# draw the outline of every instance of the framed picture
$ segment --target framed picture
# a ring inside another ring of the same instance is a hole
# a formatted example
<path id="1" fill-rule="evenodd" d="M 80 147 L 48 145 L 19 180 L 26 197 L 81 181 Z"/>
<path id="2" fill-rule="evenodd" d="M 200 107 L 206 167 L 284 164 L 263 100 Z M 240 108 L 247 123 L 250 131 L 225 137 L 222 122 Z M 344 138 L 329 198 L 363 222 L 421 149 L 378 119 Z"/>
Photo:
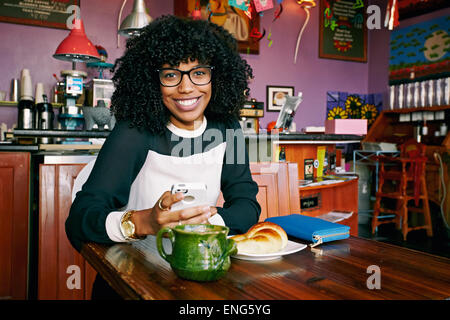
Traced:
<path id="1" fill-rule="evenodd" d="M 74 5 L 80 8 L 80 0 L 69 0 L 61 1 L 51 0 L 41 1 L 37 4 L 38 1 L 5 0 L 4 0 L 0 0 L 0 21 L 5 22 L 37 26 L 64 29 L 68 29 L 67 20 L 76 13 L 72 10 L 72 12 L 67 12 L 70 6 Z"/>
<path id="2" fill-rule="evenodd" d="M 367 21 L 366 12 L 366 6 L 362 6 L 354 8 L 355 2 L 335 0 L 320 0 L 319 23 L 319 58 L 343 60 L 361 62 L 367 62 L 367 27 L 365 22 Z"/>
<path id="3" fill-rule="evenodd" d="M 398 85 L 410 80 L 411 74 L 414 74 L 415 81 L 427 80 L 431 78 L 444 78 L 450 71 L 450 42 L 448 34 L 450 22 L 450 15 L 443 15 L 443 16 L 431 19 L 405 27 L 400 28 L 396 28 L 390 32 L 389 77 L 389 85 Z"/>
<path id="4" fill-rule="evenodd" d="M 236 6 L 231 6 L 228 0 L 174 0 L 174 15 L 185 17 L 190 17 L 194 10 L 200 9 L 202 19 L 209 20 L 227 29 L 238 41 L 238 49 L 240 53 L 253 54 L 259 54 L 259 41 L 263 35 L 259 32 L 260 26 L 260 19 L 252 4 L 253 15 L 251 19 L 247 16 L 245 12 Z M 238 1 L 237 3 L 242 3 Z"/>
<path id="5" fill-rule="evenodd" d="M 267 102 L 266 104 L 268 113 L 269 112 L 279 112 L 284 104 L 286 100 L 286 96 L 288 95 L 293 96 L 294 94 L 294 87 L 290 86 L 267 86 L 266 93 L 267 91 Z"/>

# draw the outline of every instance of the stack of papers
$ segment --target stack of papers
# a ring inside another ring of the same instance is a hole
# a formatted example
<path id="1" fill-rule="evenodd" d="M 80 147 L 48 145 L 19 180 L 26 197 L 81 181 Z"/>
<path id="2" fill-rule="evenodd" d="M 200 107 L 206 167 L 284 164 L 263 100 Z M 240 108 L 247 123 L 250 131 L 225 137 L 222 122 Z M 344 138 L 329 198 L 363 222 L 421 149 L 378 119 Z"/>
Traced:
<path id="1" fill-rule="evenodd" d="M 337 222 L 350 218 L 352 216 L 353 212 L 349 212 L 333 211 L 329 212 L 329 213 L 318 216 L 316 217 L 323 220 L 336 223 Z"/>
<path id="2" fill-rule="evenodd" d="M 299 187 L 307 187 L 323 185 L 334 184 L 350 180 L 355 179 L 358 177 L 356 176 L 344 176 L 328 175 L 321 178 L 316 178 L 314 181 L 310 180 L 299 180 Z"/>

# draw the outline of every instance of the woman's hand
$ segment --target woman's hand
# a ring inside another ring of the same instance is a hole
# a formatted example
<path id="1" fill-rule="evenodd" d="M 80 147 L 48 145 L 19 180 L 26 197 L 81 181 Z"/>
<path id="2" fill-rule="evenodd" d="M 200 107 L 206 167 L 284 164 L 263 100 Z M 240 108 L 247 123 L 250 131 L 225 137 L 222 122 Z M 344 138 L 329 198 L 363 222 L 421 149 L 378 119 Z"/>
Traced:
<path id="1" fill-rule="evenodd" d="M 217 207 L 201 206 L 193 207 L 175 211 L 170 211 L 171 206 L 175 203 L 182 200 L 184 196 L 182 193 L 172 194 L 167 190 L 159 199 L 153 208 L 145 210 L 137 211 L 132 215 L 132 221 L 136 227 L 135 231 L 138 236 L 153 234 L 154 236 L 163 227 L 173 227 L 179 224 L 201 224 L 208 223 L 208 218 L 217 213 Z"/>

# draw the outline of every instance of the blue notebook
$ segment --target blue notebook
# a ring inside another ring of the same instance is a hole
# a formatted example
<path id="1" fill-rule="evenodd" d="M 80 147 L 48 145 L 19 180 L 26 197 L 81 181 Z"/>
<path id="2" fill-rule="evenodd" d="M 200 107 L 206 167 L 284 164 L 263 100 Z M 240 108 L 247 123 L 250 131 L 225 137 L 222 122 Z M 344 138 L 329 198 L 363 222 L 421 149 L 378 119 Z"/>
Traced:
<path id="1" fill-rule="evenodd" d="M 349 238 L 350 232 L 350 227 L 316 218 L 298 214 L 290 214 L 292 215 L 273 217 L 268 218 L 264 221 L 269 221 L 278 224 L 285 230 L 288 235 L 301 239 L 314 242 L 309 246 L 314 247 L 322 243 Z"/>

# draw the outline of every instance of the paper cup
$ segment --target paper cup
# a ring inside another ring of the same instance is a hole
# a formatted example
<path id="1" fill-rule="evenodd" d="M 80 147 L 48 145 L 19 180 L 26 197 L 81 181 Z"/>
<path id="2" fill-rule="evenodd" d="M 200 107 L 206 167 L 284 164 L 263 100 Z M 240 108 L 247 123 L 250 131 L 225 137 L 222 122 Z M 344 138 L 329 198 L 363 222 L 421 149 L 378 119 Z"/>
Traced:
<path id="1" fill-rule="evenodd" d="M 29 69 L 22 69 L 21 74 L 21 78 L 24 77 L 31 77 L 31 75 Z"/>
<path id="2" fill-rule="evenodd" d="M 21 90 L 20 99 L 23 100 L 33 100 L 33 91 L 32 87 L 31 76 L 23 75 L 21 78 Z"/>
<path id="3" fill-rule="evenodd" d="M 43 95 L 45 94 L 44 84 L 42 83 L 37 83 L 36 87 L 35 96 L 35 102 L 36 104 L 40 103 L 44 103 Z"/>

